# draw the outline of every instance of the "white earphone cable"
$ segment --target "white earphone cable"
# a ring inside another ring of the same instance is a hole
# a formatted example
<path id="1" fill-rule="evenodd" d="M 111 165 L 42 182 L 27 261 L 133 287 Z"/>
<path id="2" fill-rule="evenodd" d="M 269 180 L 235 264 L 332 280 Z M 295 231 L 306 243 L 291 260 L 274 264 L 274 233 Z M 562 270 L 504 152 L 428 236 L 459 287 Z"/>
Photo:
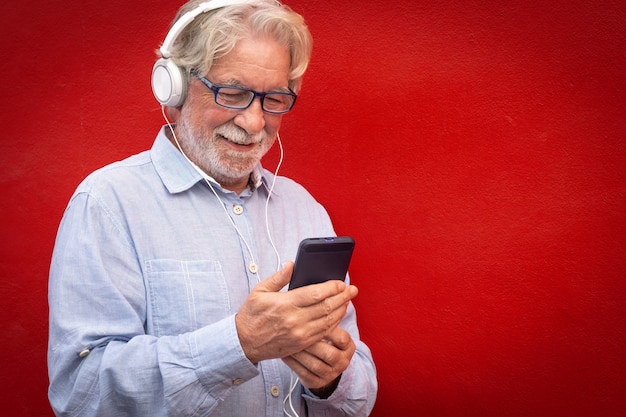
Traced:
<path id="1" fill-rule="evenodd" d="M 280 255 L 273 239 L 269 225 L 269 203 L 274 190 L 278 173 L 284 158 L 284 150 L 280 136 L 277 131 L 277 139 L 279 144 L 280 156 L 268 194 L 265 206 L 265 214 L 266 232 L 271 246 L 277 258 L 276 271 L 280 270 L 281 264 L 281 260 Z M 210 177 L 192 161 L 188 157 L 183 150 L 179 142 L 173 127 L 165 112 L 165 106 L 161 106 L 161 112 L 171 132 L 178 149 L 186 160 L 197 172 L 201 174 L 203 178 L 217 199 L 221 201 L 210 181 L 212 178 Z M 253 263 L 256 263 L 253 253 L 250 246 L 230 216 L 226 207 L 222 202 L 222 207 L 227 217 L 237 232 L 244 244 L 250 256 Z M 258 280 L 260 280 L 257 275 Z"/>
<path id="2" fill-rule="evenodd" d="M 294 373 L 292 370 L 290 373 L 290 377 L 289 390 L 283 401 L 283 410 L 285 414 L 289 417 L 300 417 L 294 407 L 292 400 L 292 395 L 299 381 L 299 377 L 296 377 L 294 382 Z M 291 412 L 286 409 L 287 401 L 288 401 Z"/>
<path id="3" fill-rule="evenodd" d="M 281 264 L 281 260 L 280 255 L 274 242 L 270 231 L 269 224 L 269 219 L 268 212 L 269 204 L 276 182 L 279 170 L 282 164 L 284 156 L 284 152 L 282 142 L 279 134 L 277 131 L 277 140 L 279 145 L 280 153 L 280 158 L 275 171 L 271 186 L 269 190 L 267 199 L 266 200 L 265 210 L 266 230 L 271 245 L 275 253 L 277 260 L 276 271 L 280 270 Z"/>
<path id="4" fill-rule="evenodd" d="M 219 197 L 216 192 L 210 181 L 212 178 L 210 177 L 194 163 L 190 160 L 182 149 L 175 132 L 174 129 L 165 112 L 165 107 L 162 105 L 162 114 L 172 134 L 174 140 L 180 152 L 192 167 L 199 173 L 200 173 L 204 180 L 220 203 L 227 217 L 244 244 L 250 256 L 252 263 L 257 264 L 250 246 L 230 216 L 225 205 Z M 260 279 L 257 273 L 257 280 L 260 281 Z"/>
<path id="5" fill-rule="evenodd" d="M 165 106 L 161 106 L 161 112 L 171 132 L 177 147 L 183 156 L 188 162 L 203 178 L 215 196 L 220 202 L 223 209 L 226 215 L 244 244 L 250 256 L 253 263 L 255 263 L 254 255 L 249 245 L 229 214 L 227 209 L 210 182 L 211 178 L 201 169 L 187 157 L 181 146 L 175 133 L 174 129 L 165 112 Z M 265 212 L 266 232 L 277 259 L 276 272 L 281 268 L 281 260 L 279 252 L 272 237 L 269 224 L 269 202 L 276 184 L 278 173 L 284 158 L 284 150 L 280 136 L 277 131 L 277 139 L 279 144 L 280 156 L 268 194 L 265 206 Z M 283 401 L 283 411 L 289 417 L 300 417 L 295 409 L 292 399 L 292 395 L 299 381 L 298 377 L 294 378 L 294 372 L 291 370 L 290 375 L 289 390 Z M 286 409 L 287 401 L 289 405 L 290 411 Z M 260 281 L 259 276 L 257 272 L 257 280 Z"/>

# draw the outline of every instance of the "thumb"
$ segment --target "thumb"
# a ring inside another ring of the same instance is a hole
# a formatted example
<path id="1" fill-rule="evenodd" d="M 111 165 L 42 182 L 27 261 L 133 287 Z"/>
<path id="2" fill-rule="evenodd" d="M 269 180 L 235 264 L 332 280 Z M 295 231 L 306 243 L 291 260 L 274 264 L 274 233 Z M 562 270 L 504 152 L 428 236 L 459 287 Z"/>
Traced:
<path id="1" fill-rule="evenodd" d="M 258 290 L 268 292 L 278 292 L 289 283 L 293 272 L 294 265 L 294 261 L 287 261 L 280 270 L 271 276 L 267 279 L 261 282 L 257 287 Z"/>

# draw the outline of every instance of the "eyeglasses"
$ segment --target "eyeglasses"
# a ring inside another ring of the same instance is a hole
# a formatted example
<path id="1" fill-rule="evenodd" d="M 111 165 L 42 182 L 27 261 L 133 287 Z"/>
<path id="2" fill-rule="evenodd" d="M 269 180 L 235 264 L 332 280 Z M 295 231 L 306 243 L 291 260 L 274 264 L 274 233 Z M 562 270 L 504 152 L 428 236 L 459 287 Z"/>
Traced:
<path id="1" fill-rule="evenodd" d="M 259 92 L 249 89 L 232 86 L 216 86 L 194 69 L 190 73 L 197 78 L 209 89 L 214 93 L 215 103 L 226 108 L 242 110 L 248 108 L 252 103 L 256 97 L 260 98 L 262 110 L 266 112 L 276 114 L 281 114 L 289 112 L 295 103 L 297 96 L 290 88 L 288 92 L 271 91 L 269 92 Z"/>

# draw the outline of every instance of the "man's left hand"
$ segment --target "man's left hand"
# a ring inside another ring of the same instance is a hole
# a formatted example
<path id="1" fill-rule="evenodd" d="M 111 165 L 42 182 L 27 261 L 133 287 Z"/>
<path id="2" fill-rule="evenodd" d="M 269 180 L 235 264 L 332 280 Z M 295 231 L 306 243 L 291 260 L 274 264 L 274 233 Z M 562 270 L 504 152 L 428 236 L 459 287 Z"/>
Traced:
<path id="1" fill-rule="evenodd" d="M 303 386 L 309 388 L 314 394 L 326 399 L 334 390 L 339 377 L 348 366 L 352 357 L 356 350 L 356 346 L 349 333 L 338 327 L 328 333 L 325 339 L 296 354 L 283 358 L 284 362 L 295 372 Z"/>

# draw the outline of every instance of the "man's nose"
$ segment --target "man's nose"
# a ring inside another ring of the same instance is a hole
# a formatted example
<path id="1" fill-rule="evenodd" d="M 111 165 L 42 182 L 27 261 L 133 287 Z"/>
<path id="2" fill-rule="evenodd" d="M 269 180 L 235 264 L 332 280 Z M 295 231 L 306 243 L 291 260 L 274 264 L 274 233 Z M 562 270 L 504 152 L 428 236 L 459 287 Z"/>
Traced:
<path id="1" fill-rule="evenodd" d="M 260 97 L 255 97 L 250 106 L 245 109 L 239 111 L 239 113 L 235 118 L 234 122 L 240 127 L 244 129 L 249 134 L 255 134 L 261 132 L 264 128 L 266 123 L 265 120 L 265 114 L 262 108 L 261 99 Z"/>

